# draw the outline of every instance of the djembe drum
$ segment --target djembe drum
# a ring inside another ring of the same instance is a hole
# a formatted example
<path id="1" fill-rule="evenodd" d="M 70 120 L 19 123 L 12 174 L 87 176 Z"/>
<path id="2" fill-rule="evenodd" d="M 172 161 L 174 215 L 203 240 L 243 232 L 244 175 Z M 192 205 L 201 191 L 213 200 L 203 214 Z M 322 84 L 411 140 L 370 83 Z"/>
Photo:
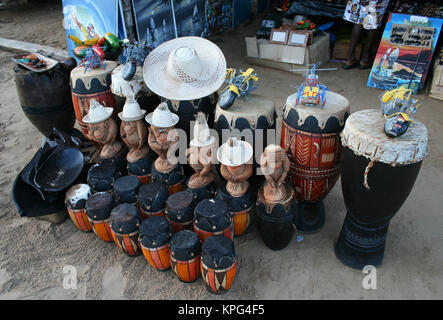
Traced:
<path id="1" fill-rule="evenodd" d="M 110 192 L 97 192 L 90 197 L 86 202 L 85 206 L 85 210 L 88 217 L 90 223 L 94 232 L 98 237 L 107 242 L 113 242 L 112 232 L 110 226 L 110 214 L 113 207 L 113 198 Z"/>
<path id="2" fill-rule="evenodd" d="M 289 96 L 283 111 L 284 116 L 283 120 L 280 145 L 286 150 L 291 163 L 291 169 L 288 176 L 294 188 L 298 202 L 296 226 L 299 231 L 308 233 L 318 231 L 325 223 L 325 211 L 323 201 L 335 184 L 340 174 L 340 154 L 341 146 L 339 136 L 350 113 L 349 101 L 339 94 L 327 91 L 325 106 L 317 105 L 311 106 L 296 104 L 297 94 Z"/>
<path id="3" fill-rule="evenodd" d="M 182 101 L 170 100 L 162 98 L 161 99 L 162 102 L 166 102 L 170 111 L 178 115 L 180 120 L 174 127 L 181 129 L 185 131 L 187 136 L 187 143 L 189 143 L 191 138 L 191 121 L 195 121 L 198 112 L 202 112 L 206 115 L 207 119 L 208 126 L 213 129 L 214 123 L 214 112 L 216 104 L 218 100 L 218 95 L 216 92 L 208 96 L 194 100 L 186 101 Z"/>
<path id="4" fill-rule="evenodd" d="M 145 219 L 156 216 L 164 216 L 165 212 L 166 202 L 169 196 L 168 191 L 165 185 L 161 183 L 157 182 L 150 182 L 152 183 L 145 184 L 140 187 L 138 194 L 138 206 L 143 219 Z"/>
<path id="5" fill-rule="evenodd" d="M 184 282 L 190 282 L 195 281 L 200 273 L 201 255 L 201 242 L 195 233 L 189 230 L 183 230 L 173 234 L 170 245 L 170 252 L 171 266 L 178 279 Z"/>
<path id="6" fill-rule="evenodd" d="M 190 190 L 175 193 L 169 196 L 166 202 L 165 218 L 169 221 L 171 226 L 174 233 L 183 230 L 188 229 L 192 230 L 192 225 L 194 213 L 194 209 L 196 204 L 195 196 Z"/>
<path id="7" fill-rule="evenodd" d="M 106 162 L 104 163 L 99 163 L 94 165 L 89 168 L 87 177 L 87 181 L 90 186 L 94 192 L 98 192 L 107 191 L 112 192 L 115 181 L 120 177 L 120 173 L 117 168 L 115 164 L 111 162 Z"/>
<path id="8" fill-rule="evenodd" d="M 230 289 L 235 278 L 237 267 L 237 261 L 234 243 L 231 239 L 223 236 L 216 236 L 207 239 L 202 246 L 201 261 L 201 273 L 206 286 L 209 292 L 218 294 L 225 293 Z"/>
<path id="9" fill-rule="evenodd" d="M 239 134 L 243 134 L 245 138 L 255 149 L 257 154 L 261 154 L 266 145 L 276 142 L 274 141 L 268 141 L 267 129 L 276 129 L 276 111 L 273 101 L 251 93 L 248 97 L 236 99 L 235 103 L 229 109 L 223 109 L 217 104 L 215 116 L 215 127 L 219 133 L 220 145 L 228 138 L 223 136 L 223 131 L 226 130 L 230 131 L 235 130 L 239 130 Z M 259 186 L 264 180 L 262 175 L 253 174 L 253 187 L 257 190 Z M 255 170 L 260 166 L 255 158 L 253 160 Z"/>
<path id="10" fill-rule="evenodd" d="M 169 269 L 171 265 L 170 260 L 170 243 L 173 233 L 168 221 L 163 217 L 157 216 L 146 220 L 140 225 L 139 240 L 142 251 L 144 256 L 150 265 L 154 268 L 161 271 Z"/>
<path id="11" fill-rule="evenodd" d="M 78 66 L 71 71 L 71 88 L 72 100 L 77 121 L 83 133 L 88 137 L 88 129 L 85 123 L 82 122 L 83 117 L 89 112 L 89 107 L 91 99 L 94 99 L 98 102 L 106 107 L 114 108 L 113 118 L 117 119 L 117 114 L 119 110 L 116 109 L 116 105 L 115 98 L 110 89 L 111 85 L 111 73 L 117 66 L 117 62 L 104 60 L 105 67 L 93 68 L 89 71 L 85 72 L 85 68 L 82 66 Z"/>
<path id="12" fill-rule="evenodd" d="M 118 248 L 119 248 L 129 256 L 135 256 L 140 254 L 141 250 L 138 238 L 139 232 L 139 227 L 142 221 L 142 218 L 135 205 L 125 203 L 118 205 L 111 210 L 110 223 L 113 239 Z"/>
<path id="13" fill-rule="evenodd" d="M 419 172 L 422 161 L 426 155 L 428 143 L 428 135 L 426 127 L 421 123 L 415 120 L 404 135 L 393 139 L 385 135 L 383 128 L 386 119 L 379 110 L 362 110 L 351 115 L 348 119 L 341 135 L 341 141 L 343 145 L 343 161 L 341 177 L 342 189 L 347 212 L 339 237 L 335 244 L 335 252 L 338 259 L 348 266 L 359 269 L 367 265 L 377 266 L 382 263 L 389 223 L 392 218 L 404 203 L 412 189 Z"/>
<path id="14" fill-rule="evenodd" d="M 226 201 L 219 199 L 210 199 L 205 199 L 199 202 L 195 208 L 194 213 L 193 229 L 203 244 L 207 238 L 218 235 L 222 235 L 232 239 L 234 235 L 234 226 L 232 216 L 228 208 Z"/>
<path id="15" fill-rule="evenodd" d="M 92 194 L 90 186 L 86 184 L 77 184 L 68 189 L 65 196 L 65 202 L 67 209 L 69 215 L 75 226 L 80 230 L 86 232 L 92 231 L 92 227 L 89 222 L 88 217 L 85 210 L 85 204 L 88 199 Z"/>

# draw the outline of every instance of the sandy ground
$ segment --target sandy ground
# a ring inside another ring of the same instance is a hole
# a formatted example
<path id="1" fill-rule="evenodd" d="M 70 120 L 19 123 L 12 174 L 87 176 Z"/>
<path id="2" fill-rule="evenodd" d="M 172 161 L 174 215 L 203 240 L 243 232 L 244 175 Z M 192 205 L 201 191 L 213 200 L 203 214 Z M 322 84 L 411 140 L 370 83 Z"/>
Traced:
<path id="1" fill-rule="evenodd" d="M 377 290 L 365 290 L 362 286 L 363 275 L 361 271 L 350 269 L 337 260 L 333 251 L 333 243 L 339 233 L 345 215 L 340 180 L 325 200 L 328 221 L 319 233 L 304 236 L 302 242 L 297 242 L 295 237 L 287 248 L 275 253 L 264 245 L 254 225 L 247 234 L 235 239 L 239 267 L 236 279 L 230 291 L 218 297 L 208 293 L 201 278 L 190 284 L 181 283 L 171 271 L 161 272 L 153 270 L 142 256 L 134 258 L 125 256 L 113 243 L 105 243 L 93 234 L 80 232 L 69 219 L 59 226 L 31 218 L 19 218 L 10 194 L 14 178 L 36 152 L 41 136 L 26 118 L 19 105 L 12 73 L 11 52 L 0 51 L 0 172 L 0 299 L 7 299 L 404 299 L 443 299 L 443 254 L 441 246 L 443 240 L 442 187 L 443 147 L 441 143 L 443 123 L 442 102 L 423 95 L 418 96 L 423 105 L 416 116 L 429 128 L 429 154 L 423 163 L 421 171 L 411 195 L 391 222 L 383 265 L 377 269 Z M 37 8 L 0 10 L 0 36 L 35 42 L 66 49 L 62 20 L 62 11 L 59 2 Z M 379 107 L 377 97 L 381 91 L 365 86 L 369 70 L 340 70 L 321 73 L 321 79 L 330 89 L 347 97 L 351 104 L 351 111 Z M 290 85 L 298 85 L 303 77 L 285 72 L 256 67 L 260 77 L 260 88 L 255 92 L 275 101 L 279 114 L 287 96 L 295 91 Z M 229 66 L 246 68 L 244 36 L 254 34 L 254 24 L 240 30 L 230 32 L 215 42 L 224 50 Z M 63 268 L 66 264 L 77 267 L 78 289 L 63 290 Z M 341 66 L 337 63 L 329 63 L 326 67 Z"/>

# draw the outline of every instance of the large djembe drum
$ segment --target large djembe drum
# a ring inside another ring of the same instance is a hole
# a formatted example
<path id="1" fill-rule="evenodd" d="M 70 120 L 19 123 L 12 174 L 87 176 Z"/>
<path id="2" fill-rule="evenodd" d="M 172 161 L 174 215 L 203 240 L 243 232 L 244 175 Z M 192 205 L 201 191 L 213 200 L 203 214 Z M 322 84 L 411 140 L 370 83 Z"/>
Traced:
<path id="1" fill-rule="evenodd" d="M 410 126 L 407 132 L 401 136 L 393 139 L 385 135 L 383 128 L 386 119 L 379 110 L 362 110 L 351 115 L 348 119 L 341 135 L 341 141 L 343 145 L 341 181 L 343 194 L 347 212 L 341 232 L 335 244 L 335 252 L 338 259 L 348 266 L 360 269 L 367 265 L 377 266 L 382 263 L 389 224 L 390 220 L 402 206 L 412 189 L 419 172 L 422 161 L 426 155 L 428 143 L 428 135 L 426 127 L 421 123 L 415 120 Z"/>
<path id="2" fill-rule="evenodd" d="M 286 150 L 291 163 L 291 169 L 288 176 L 293 185 L 298 203 L 296 226 L 299 231 L 308 233 L 318 231 L 325 223 L 325 213 L 323 201 L 335 184 L 340 174 L 340 154 L 341 146 L 339 136 L 350 113 L 349 101 L 339 94 L 327 91 L 325 106 L 316 105 L 310 106 L 296 103 L 297 93 L 289 96 L 283 111 L 284 116 L 281 135 L 281 146 Z"/>
<path id="3" fill-rule="evenodd" d="M 121 110 L 117 110 L 116 105 L 115 98 L 111 90 L 111 72 L 117 67 L 117 63 L 113 61 L 104 61 L 105 67 L 95 68 L 85 72 L 85 68 L 81 66 L 78 66 L 71 71 L 71 88 L 72 100 L 77 121 L 83 133 L 88 137 L 88 129 L 86 124 L 82 120 L 85 115 L 89 112 L 89 107 L 91 99 L 95 99 L 99 103 L 106 107 L 114 108 L 113 117 L 117 119 L 117 113 Z"/>

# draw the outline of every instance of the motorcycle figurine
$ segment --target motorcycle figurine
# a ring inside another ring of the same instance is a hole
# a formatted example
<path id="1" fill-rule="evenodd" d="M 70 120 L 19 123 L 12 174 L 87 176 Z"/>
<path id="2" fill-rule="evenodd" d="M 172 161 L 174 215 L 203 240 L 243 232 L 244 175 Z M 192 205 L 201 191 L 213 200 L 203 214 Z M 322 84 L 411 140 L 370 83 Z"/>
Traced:
<path id="1" fill-rule="evenodd" d="M 254 73 L 254 69 L 249 68 L 244 72 L 240 69 L 240 73 L 236 74 L 236 69 L 228 68 L 225 78 L 225 81 L 228 82 L 228 86 L 224 89 L 220 97 L 219 105 L 222 109 L 226 109 L 232 106 L 236 98 L 242 96 L 247 96 L 251 92 L 258 88 L 257 81 L 258 83 L 258 77 L 256 73 Z"/>

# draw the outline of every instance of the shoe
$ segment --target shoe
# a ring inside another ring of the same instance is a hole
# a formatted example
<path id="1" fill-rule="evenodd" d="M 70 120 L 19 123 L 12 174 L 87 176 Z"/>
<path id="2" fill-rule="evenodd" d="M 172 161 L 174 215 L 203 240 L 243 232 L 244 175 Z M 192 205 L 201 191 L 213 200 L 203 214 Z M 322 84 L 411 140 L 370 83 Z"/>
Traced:
<path id="1" fill-rule="evenodd" d="M 367 69 L 372 68 L 372 65 L 362 65 L 360 64 L 358 68 L 361 70 L 363 70 Z"/>
<path id="2" fill-rule="evenodd" d="M 345 63 L 342 67 L 343 69 L 348 70 L 359 67 L 360 65 L 359 63 L 355 63 L 351 65 L 346 65 Z"/>

